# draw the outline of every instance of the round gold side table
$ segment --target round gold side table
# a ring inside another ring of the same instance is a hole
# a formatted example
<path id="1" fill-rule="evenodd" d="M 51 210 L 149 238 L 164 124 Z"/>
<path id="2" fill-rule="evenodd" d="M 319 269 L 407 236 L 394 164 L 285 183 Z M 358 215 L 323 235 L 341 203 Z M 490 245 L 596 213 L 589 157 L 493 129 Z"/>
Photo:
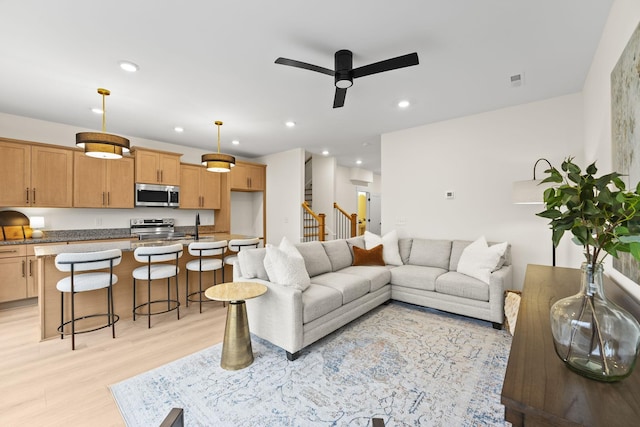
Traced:
<path id="1" fill-rule="evenodd" d="M 245 300 L 261 296 L 268 290 L 265 285 L 253 282 L 228 282 L 210 287 L 205 291 L 205 296 L 210 299 L 218 301 L 224 301 L 229 303 L 227 313 L 221 360 L 220 366 L 227 370 L 240 370 L 250 365 L 254 361 L 251 343 L 249 327 L 246 310 Z"/>

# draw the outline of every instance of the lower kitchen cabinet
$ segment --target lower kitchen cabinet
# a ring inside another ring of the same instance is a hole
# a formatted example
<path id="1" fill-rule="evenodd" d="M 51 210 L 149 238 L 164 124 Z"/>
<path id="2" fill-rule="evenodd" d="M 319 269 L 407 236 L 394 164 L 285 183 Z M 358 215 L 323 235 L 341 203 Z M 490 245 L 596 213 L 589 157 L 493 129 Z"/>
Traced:
<path id="1" fill-rule="evenodd" d="M 5 302 L 18 300 L 37 296 L 36 263 L 33 253 L 33 245 L 5 245 L 0 247 L 0 302 Z"/>

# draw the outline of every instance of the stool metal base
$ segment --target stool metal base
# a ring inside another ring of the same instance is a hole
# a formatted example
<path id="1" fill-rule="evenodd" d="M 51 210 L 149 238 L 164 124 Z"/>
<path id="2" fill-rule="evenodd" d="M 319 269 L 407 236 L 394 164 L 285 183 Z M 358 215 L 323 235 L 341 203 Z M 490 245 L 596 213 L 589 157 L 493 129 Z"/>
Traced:
<path id="1" fill-rule="evenodd" d="M 76 330 L 74 334 L 79 334 L 91 332 L 106 328 L 111 326 L 119 321 L 119 315 L 115 314 L 113 316 L 113 323 L 110 320 L 111 315 L 106 313 L 102 314 L 98 314 L 88 315 L 69 320 L 58 326 L 57 330 L 61 336 L 67 335 L 71 335 L 73 332 L 65 332 L 64 327 L 85 319 L 100 317 L 107 317 L 107 323 L 99 326 L 97 326 L 92 329 L 80 330 L 81 331 Z"/>
<path id="2" fill-rule="evenodd" d="M 237 370 L 242 369 L 252 364 L 254 359 L 253 356 L 245 302 L 243 301 L 233 301 L 229 303 L 227 314 L 226 322 L 220 366 L 224 369 L 229 370 Z"/>

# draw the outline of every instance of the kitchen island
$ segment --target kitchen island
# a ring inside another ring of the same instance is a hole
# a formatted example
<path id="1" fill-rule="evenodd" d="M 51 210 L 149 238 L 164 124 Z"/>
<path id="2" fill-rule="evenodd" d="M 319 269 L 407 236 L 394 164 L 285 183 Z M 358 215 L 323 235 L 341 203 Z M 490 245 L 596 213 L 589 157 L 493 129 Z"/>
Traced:
<path id="1" fill-rule="evenodd" d="M 186 279 L 186 263 L 195 258 L 187 253 L 186 246 L 195 240 L 191 238 L 166 240 L 147 240 L 143 241 L 127 239 L 64 244 L 40 246 L 35 245 L 34 250 L 37 260 L 37 272 L 38 284 L 41 340 L 59 336 L 57 328 L 60 323 L 60 293 L 56 288 L 57 282 L 68 274 L 57 269 L 55 265 L 55 255 L 66 252 L 90 252 L 111 249 L 120 249 L 122 253 L 122 262 L 114 268 L 114 272 L 118 277 L 118 282 L 113 287 L 114 309 L 121 319 L 132 318 L 133 284 L 132 273 L 134 269 L 143 265 L 134 259 L 133 252 L 138 246 L 156 246 L 180 243 L 185 246 L 185 251 L 179 261 L 180 270 L 179 279 L 179 298 L 184 302 Z M 104 311 L 106 303 L 106 293 L 97 292 L 76 293 L 76 316 Z M 209 236 L 202 236 L 198 241 L 216 241 L 247 237 L 248 236 L 223 233 L 217 233 Z M 152 286 L 152 300 L 166 292 L 165 286 Z M 203 280 L 208 286 L 213 284 L 213 272 L 203 273 Z M 138 298 L 146 299 L 146 287 L 140 286 Z M 231 278 L 233 274 L 229 266 L 224 278 Z M 220 274 L 217 278 L 217 283 L 222 283 Z M 196 283 L 195 275 L 192 284 Z M 66 309 L 69 304 L 64 304 Z"/>

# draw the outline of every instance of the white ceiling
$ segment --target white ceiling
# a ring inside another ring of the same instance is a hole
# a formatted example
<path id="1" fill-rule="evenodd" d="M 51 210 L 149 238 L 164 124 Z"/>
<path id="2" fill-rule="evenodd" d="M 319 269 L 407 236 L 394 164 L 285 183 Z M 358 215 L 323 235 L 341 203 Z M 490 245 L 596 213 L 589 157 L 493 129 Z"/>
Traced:
<path id="1" fill-rule="evenodd" d="M 613 0 L 326 0 L 322 1 L 278 0 L 213 1 L 127 0 L 0 0 L 0 112 L 101 130 L 101 117 L 89 110 L 101 105 L 98 86 L 112 90 L 107 100 L 107 132 L 211 150 L 217 142 L 215 120 L 222 120 L 222 152 L 251 157 L 302 147 L 314 154 L 326 149 L 344 166 L 353 167 L 357 158 L 363 160 L 362 167 L 380 173 L 380 134 L 387 132 L 580 91 Z M 356 79 L 343 108 L 332 109 L 334 88 L 331 76 L 273 63 L 280 56 L 334 69 L 333 53 L 343 48 L 353 51 L 353 68 L 413 52 L 419 54 L 420 65 Z M 136 74 L 123 72 L 117 64 L 122 60 L 136 62 L 141 68 Z M 524 73 L 524 86 L 510 88 L 510 75 Z M 412 106 L 402 111 L 396 103 L 406 98 Z M 290 119 L 298 124 L 291 130 L 283 125 Z M 186 130 L 180 135 L 172 129 L 180 125 Z M 240 146 L 231 146 L 231 139 L 239 139 Z"/>

